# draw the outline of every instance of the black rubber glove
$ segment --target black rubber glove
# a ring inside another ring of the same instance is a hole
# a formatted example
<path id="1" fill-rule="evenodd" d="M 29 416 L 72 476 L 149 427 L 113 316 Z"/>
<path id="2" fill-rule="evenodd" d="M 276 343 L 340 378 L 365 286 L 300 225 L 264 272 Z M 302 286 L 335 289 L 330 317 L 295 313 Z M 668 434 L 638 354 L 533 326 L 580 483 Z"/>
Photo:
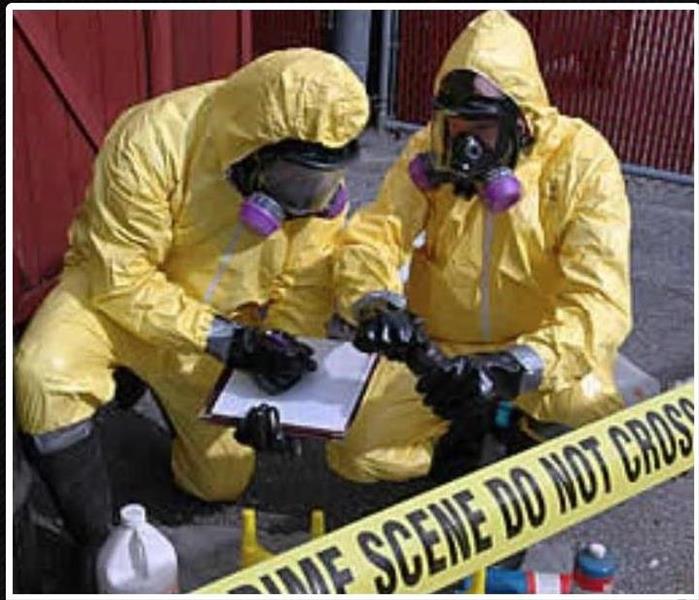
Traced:
<path id="1" fill-rule="evenodd" d="M 459 420 L 476 416 L 487 418 L 493 400 L 498 397 L 513 399 L 520 393 L 526 371 L 522 364 L 508 352 L 457 356 L 446 360 L 439 368 L 435 368 L 419 378 L 416 388 L 418 392 L 425 394 L 424 401 L 437 415 L 447 420 Z"/>
<path id="2" fill-rule="evenodd" d="M 493 429 L 499 385 L 494 381 L 503 379 L 498 371 L 509 372 L 515 359 L 510 356 L 482 355 L 460 356 L 444 360 L 441 364 L 418 379 L 417 390 L 425 394 L 424 403 L 432 409 L 435 414 L 450 422 L 449 430 L 439 440 L 434 450 L 430 475 L 436 482 L 443 483 L 471 472 L 479 467 L 482 459 L 483 445 L 487 433 Z"/>
<path id="3" fill-rule="evenodd" d="M 248 331 L 248 335 L 243 335 L 241 341 L 232 357 L 233 365 L 250 370 L 257 385 L 269 394 L 277 394 L 287 390 L 299 381 L 308 372 L 317 370 L 317 364 L 312 357 L 314 351 L 310 347 L 289 334 L 278 330 L 262 331 L 253 329 Z"/>
<path id="4" fill-rule="evenodd" d="M 208 340 L 207 351 L 232 367 L 250 371 L 258 385 L 267 393 L 274 394 L 287 390 L 300 380 L 304 374 L 317 369 L 317 364 L 312 357 L 313 349 L 286 332 L 275 330 L 262 330 L 237 324 L 216 317 Z"/>
<path id="5" fill-rule="evenodd" d="M 412 352 L 417 348 L 426 347 L 428 339 L 422 326 L 422 321 L 413 314 L 406 310 L 386 310 L 359 322 L 353 342 L 355 347 L 362 352 L 371 353 L 380 353 L 392 360 L 406 361 Z"/>
<path id="6" fill-rule="evenodd" d="M 278 408 L 263 403 L 250 409 L 236 428 L 234 438 L 240 443 L 251 447 L 258 451 L 264 452 L 269 451 L 295 456 L 301 456 L 301 441 L 286 435 L 282 430 Z"/>

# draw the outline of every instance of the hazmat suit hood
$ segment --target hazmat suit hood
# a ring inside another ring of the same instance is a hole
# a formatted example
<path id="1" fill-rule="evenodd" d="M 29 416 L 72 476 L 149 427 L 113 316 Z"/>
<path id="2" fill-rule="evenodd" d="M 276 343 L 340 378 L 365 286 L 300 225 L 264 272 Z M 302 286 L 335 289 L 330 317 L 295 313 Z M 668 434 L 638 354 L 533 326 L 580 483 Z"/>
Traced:
<path id="1" fill-rule="evenodd" d="M 535 129 L 537 120 L 552 110 L 544 83 L 539 69 L 533 44 L 530 35 L 520 22 L 506 12 L 506 11 L 486 11 L 472 21 L 453 43 L 442 63 L 435 80 L 433 93 L 437 94 L 442 79 L 451 71 L 459 69 L 469 69 L 484 76 L 512 99 L 522 111 L 532 131 Z"/>
<path id="2" fill-rule="evenodd" d="M 262 147 L 289 138 L 318 143 L 331 148 L 339 148 L 358 136 L 366 125 L 369 115 L 369 104 L 365 87 L 348 65 L 334 55 L 316 49 L 302 48 L 271 52 L 255 60 L 234 73 L 214 92 L 211 102 L 209 136 L 215 146 L 222 170 Z"/>

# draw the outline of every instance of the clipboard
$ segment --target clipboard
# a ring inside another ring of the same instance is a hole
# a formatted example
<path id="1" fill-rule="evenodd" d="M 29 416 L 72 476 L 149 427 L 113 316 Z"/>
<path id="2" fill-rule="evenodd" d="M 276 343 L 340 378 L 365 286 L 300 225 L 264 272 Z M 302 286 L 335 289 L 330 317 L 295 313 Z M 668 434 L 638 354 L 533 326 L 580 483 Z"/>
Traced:
<path id="1" fill-rule="evenodd" d="M 307 374 L 289 390 L 276 395 L 270 395 L 258 387 L 251 375 L 244 371 L 227 367 L 220 376 L 199 418 L 221 425 L 234 427 L 252 407 L 264 403 L 278 407 L 282 429 L 295 436 L 328 439 L 340 439 L 345 435 L 360 406 L 369 382 L 378 362 L 378 355 L 361 353 L 348 341 L 313 338 L 299 338 L 314 349 L 314 357 L 318 364 L 318 369 Z"/>

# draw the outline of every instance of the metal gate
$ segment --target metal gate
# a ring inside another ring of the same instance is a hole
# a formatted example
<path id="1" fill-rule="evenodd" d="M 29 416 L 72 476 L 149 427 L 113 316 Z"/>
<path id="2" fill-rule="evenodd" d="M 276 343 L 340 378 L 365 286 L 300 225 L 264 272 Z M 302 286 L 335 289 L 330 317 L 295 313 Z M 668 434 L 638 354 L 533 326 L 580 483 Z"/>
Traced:
<path id="1" fill-rule="evenodd" d="M 67 228 L 84 194 L 94 156 L 108 127 L 118 114 L 128 106 L 165 91 L 193 83 L 226 75 L 251 58 L 250 11 L 42 11 L 13 11 L 13 157 L 13 320 L 15 324 L 25 320 L 51 287 L 62 265 L 62 258 L 67 246 Z"/>
<path id="2" fill-rule="evenodd" d="M 584 118 L 604 133 L 623 161 L 681 173 L 692 173 L 694 160 L 693 149 L 693 13 L 689 11 L 511 11 L 531 33 L 551 100 L 563 113 Z M 396 83 L 392 93 L 394 117 L 400 121 L 422 123 L 429 119 L 432 84 L 442 58 L 455 38 L 480 11 L 396 11 L 399 19 L 399 42 Z"/>

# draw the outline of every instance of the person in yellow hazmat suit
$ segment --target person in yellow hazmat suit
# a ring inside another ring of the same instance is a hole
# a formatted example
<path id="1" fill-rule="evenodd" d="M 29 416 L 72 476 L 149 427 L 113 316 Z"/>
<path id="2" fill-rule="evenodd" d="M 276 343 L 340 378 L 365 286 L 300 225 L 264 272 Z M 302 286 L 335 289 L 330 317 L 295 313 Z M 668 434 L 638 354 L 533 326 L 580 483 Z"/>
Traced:
<path id="1" fill-rule="evenodd" d="M 356 327 L 355 345 L 362 350 L 386 355 L 368 386 L 365 400 L 346 438 L 327 446 L 328 465 L 341 475 L 354 481 L 401 480 L 431 474 L 444 481 L 477 466 L 485 431 L 514 422 L 513 449 L 610 414 L 623 405 L 612 376 L 615 357 L 631 326 L 629 269 L 630 213 L 619 161 L 601 134 L 583 120 L 562 115 L 549 101 L 528 31 L 505 11 L 487 11 L 472 21 L 451 46 L 435 78 L 432 120 L 414 135 L 385 177 L 376 200 L 353 215 L 343 235 L 335 266 L 338 322 Z M 404 287 L 397 271 L 410 258 L 409 275 Z M 424 244 L 414 244 L 422 233 Z"/>
<path id="2" fill-rule="evenodd" d="M 174 428 L 172 467 L 177 485 L 203 500 L 235 500 L 248 484 L 254 468 L 254 449 L 286 447 L 274 428 L 274 414 L 252 410 L 233 438 L 230 429 L 199 420 L 199 415 L 225 365 L 250 371 L 260 386 L 273 393 L 288 388 L 316 366 L 310 349 L 296 335 L 323 336 L 332 311 L 331 256 L 346 215 L 348 193 L 344 185 L 344 167 L 357 152 L 357 139 L 368 121 L 369 105 L 364 85 L 340 58 L 316 49 L 291 49 L 263 55 L 227 78 L 177 90 L 128 109 L 112 126 L 97 157 L 85 201 L 69 232 L 70 243 L 59 283 L 36 313 L 15 354 L 17 416 L 35 464 L 53 493 L 71 533 L 86 547 L 97 547 L 108 532 L 113 510 L 108 480 L 92 418 L 96 410 L 114 396 L 113 368 L 125 365 L 150 385 L 161 402 Z"/>

